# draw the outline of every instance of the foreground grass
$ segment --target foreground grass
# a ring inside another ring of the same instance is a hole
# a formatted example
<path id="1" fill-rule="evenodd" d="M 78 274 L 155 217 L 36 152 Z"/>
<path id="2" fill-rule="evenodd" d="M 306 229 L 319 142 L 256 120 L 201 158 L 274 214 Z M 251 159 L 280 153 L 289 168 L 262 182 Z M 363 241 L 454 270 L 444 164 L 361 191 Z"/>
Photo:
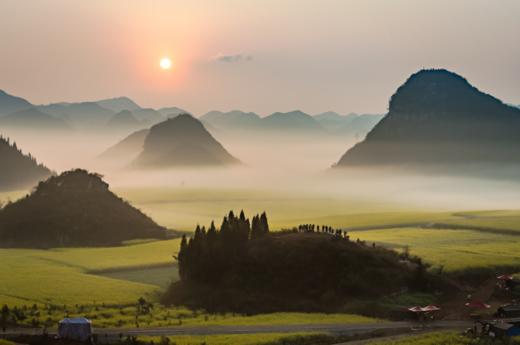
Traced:
<path id="1" fill-rule="evenodd" d="M 504 266 L 508 265 L 515 266 L 520 266 L 520 236 L 498 234 L 467 230 L 437 229 L 409 228 L 397 228 L 391 229 L 351 232 L 352 238 L 359 238 L 368 242 L 375 242 L 401 251 L 407 246 L 411 253 L 421 257 L 434 266 L 443 266 L 447 271 L 463 270 L 469 268 Z"/>
<path id="2" fill-rule="evenodd" d="M 4 339 L 0 339 L 0 345 L 15 345 L 15 343 Z"/>
<path id="3" fill-rule="evenodd" d="M 124 246 L 109 248 L 71 248 L 47 250 L 0 249 L 0 283 L 0 305 L 19 306 L 36 304 L 81 305 L 131 305 L 142 295 L 151 301 L 172 280 L 177 280 L 173 257 L 179 248 L 179 240 L 143 242 L 136 241 Z M 433 222 L 446 224 L 519 230 L 520 235 L 520 211 L 431 212 L 364 200 L 337 199 L 320 195 L 299 194 L 264 190 L 192 188 L 136 188 L 117 191 L 161 224 L 178 229 L 193 230 L 195 223 L 208 224 L 214 219 L 217 223 L 231 209 L 238 210 L 243 209 L 249 214 L 267 210 L 273 229 L 286 228 L 303 223 L 327 224 L 336 227 L 371 227 Z M 441 230 L 414 228 L 398 228 L 384 230 L 350 231 L 351 237 L 379 243 L 401 250 L 407 245 L 412 253 L 421 256 L 435 266 L 443 266 L 447 270 L 460 270 L 472 267 L 487 267 L 501 265 L 520 265 L 520 236 L 506 235 L 466 230 Z M 0 193 L 0 200 L 14 200 L 26 192 Z M 120 318 L 108 317 L 105 322 L 106 326 L 117 325 Z M 191 311 L 179 310 L 170 313 L 191 313 Z M 124 325 L 131 323 L 123 318 Z M 118 311 L 107 311 L 114 314 Z M 179 321 L 174 317 L 174 323 Z"/>
<path id="4" fill-rule="evenodd" d="M 383 340 L 370 342 L 365 344 L 372 345 L 467 345 L 494 344 L 493 340 L 489 339 L 476 339 L 464 336 L 454 332 L 436 332 L 422 335 L 399 338 L 392 340 Z M 520 340 L 511 339 L 507 344 L 515 345 L 520 344 Z M 495 343 L 505 343 L 499 341 Z"/>
<path id="5" fill-rule="evenodd" d="M 165 307 L 156 303 L 148 314 L 138 314 L 136 306 L 76 305 L 21 306 L 26 319 L 19 323 L 26 326 L 39 327 L 46 325 L 53 328 L 62 319 L 66 317 L 86 317 L 92 321 L 95 328 L 126 328 L 192 326 L 207 326 L 211 325 L 230 326 L 275 325 L 322 324 L 338 324 L 342 323 L 361 324 L 380 322 L 380 320 L 356 315 L 346 314 L 300 313 L 276 313 L 247 316 L 229 313 L 225 314 L 209 314 L 202 311 L 196 311 L 181 307 Z"/>
<path id="6" fill-rule="evenodd" d="M 197 345 L 201 344 L 210 345 L 227 345 L 231 344 L 236 345 L 267 345 L 290 344 L 301 343 L 303 339 L 318 335 L 318 333 L 257 333 L 259 334 L 236 335 L 222 335 L 200 336 L 172 336 L 168 337 L 166 342 L 164 337 L 139 337 L 138 340 L 156 344 L 163 344 L 168 343 L 172 345 Z"/>
<path id="7" fill-rule="evenodd" d="M 136 281 L 115 279 L 90 273 L 100 271 L 121 269 L 131 267 L 142 267 L 169 264 L 173 264 L 172 256 L 177 252 L 180 240 L 176 240 L 148 242 L 139 244 L 108 248 L 72 248 L 48 250 L 13 249 L 0 249 L 0 261 L 2 265 L 0 272 L 0 304 L 19 305 L 36 303 L 77 304 L 95 303 L 122 304 L 134 303 L 139 296 L 150 296 L 159 291 L 159 286 Z M 172 277 L 176 276 L 176 270 L 172 267 Z"/>

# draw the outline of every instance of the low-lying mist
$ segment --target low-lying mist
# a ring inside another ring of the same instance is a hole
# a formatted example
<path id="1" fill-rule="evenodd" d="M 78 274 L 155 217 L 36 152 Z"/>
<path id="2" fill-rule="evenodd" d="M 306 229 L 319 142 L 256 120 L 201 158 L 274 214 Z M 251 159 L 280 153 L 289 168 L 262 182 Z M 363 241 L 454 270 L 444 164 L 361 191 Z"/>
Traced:
<path id="1" fill-rule="evenodd" d="M 191 168 L 185 167 L 162 170 L 137 170 L 127 169 L 129 162 L 119 161 L 109 161 L 98 159 L 99 154 L 123 138 L 122 134 L 85 132 L 78 132 L 70 134 L 7 133 L 24 152 L 28 152 L 54 171 L 59 172 L 73 168 L 85 168 L 102 174 L 114 190 L 121 190 L 155 188 L 189 192 L 202 189 L 263 191 L 292 196 L 283 202 L 289 203 L 298 198 L 309 198 L 326 200 L 330 202 L 347 200 L 362 203 L 364 212 L 369 213 L 372 204 L 379 209 L 381 205 L 388 205 L 388 209 L 453 210 L 502 209 L 520 208 L 520 183 L 510 180 L 484 179 L 459 176 L 433 175 L 429 176 L 392 169 L 375 167 L 367 169 L 329 169 L 354 142 L 354 138 L 318 138 L 302 135 L 261 135 L 250 137 L 217 133 L 216 138 L 229 152 L 241 161 L 242 165 L 220 168 L 201 167 Z M 342 211 L 334 208 L 335 213 Z"/>

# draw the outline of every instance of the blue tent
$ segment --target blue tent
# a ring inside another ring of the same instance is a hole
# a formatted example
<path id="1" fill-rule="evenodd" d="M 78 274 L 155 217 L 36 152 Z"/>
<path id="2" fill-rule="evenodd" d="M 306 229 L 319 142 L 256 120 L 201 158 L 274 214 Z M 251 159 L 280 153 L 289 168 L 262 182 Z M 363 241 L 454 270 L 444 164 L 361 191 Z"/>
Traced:
<path id="1" fill-rule="evenodd" d="M 58 336 L 61 338 L 68 339 L 72 340 L 85 341 L 89 340 L 92 335 L 92 328 L 91 321 L 87 319 L 82 317 L 76 318 L 65 318 L 59 322 L 58 331 Z"/>

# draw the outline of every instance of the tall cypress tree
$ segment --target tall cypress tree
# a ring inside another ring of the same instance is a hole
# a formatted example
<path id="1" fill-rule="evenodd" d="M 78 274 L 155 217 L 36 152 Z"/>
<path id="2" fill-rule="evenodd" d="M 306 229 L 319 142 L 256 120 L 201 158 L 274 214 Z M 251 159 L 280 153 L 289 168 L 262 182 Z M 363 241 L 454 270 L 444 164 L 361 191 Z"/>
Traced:
<path id="1" fill-rule="evenodd" d="M 177 256 L 179 274 L 181 278 L 181 279 L 185 279 L 189 277 L 189 272 L 187 272 L 186 257 L 188 249 L 188 245 L 186 236 L 187 235 L 183 234 L 178 255 Z"/>
<path id="2" fill-rule="evenodd" d="M 263 212 L 260 217 L 260 225 L 261 233 L 264 235 L 268 233 L 269 233 L 269 227 L 267 217 L 265 212 Z"/>

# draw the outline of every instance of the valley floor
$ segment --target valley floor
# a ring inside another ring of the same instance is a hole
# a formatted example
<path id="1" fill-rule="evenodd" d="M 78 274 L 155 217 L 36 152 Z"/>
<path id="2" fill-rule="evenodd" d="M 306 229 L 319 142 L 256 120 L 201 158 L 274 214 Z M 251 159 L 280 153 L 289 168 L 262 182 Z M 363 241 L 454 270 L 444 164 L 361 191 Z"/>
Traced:
<path id="1" fill-rule="evenodd" d="M 277 193 L 237 190 L 222 191 L 218 190 L 134 189 L 121 191 L 126 198 L 160 223 L 176 229 L 193 230 L 195 224 L 207 225 L 212 220 L 219 222 L 222 216 L 231 209 L 237 210 L 244 209 L 248 214 L 266 210 L 273 229 L 289 228 L 304 223 L 324 224 L 349 230 L 351 238 L 373 242 L 400 250 L 409 250 L 411 254 L 421 256 L 436 269 L 441 267 L 446 271 L 459 271 L 471 268 L 510 266 L 514 272 L 520 265 L 520 211 L 512 210 L 473 211 L 466 212 L 412 209 L 380 203 L 296 195 L 282 195 Z M 48 319 L 55 322 L 67 315 L 87 315 L 93 319 L 95 327 L 135 327 L 135 302 L 141 296 L 153 302 L 169 282 L 178 279 L 174 257 L 179 247 L 179 239 L 163 241 L 136 241 L 119 247 L 103 248 L 72 248 L 45 250 L 19 249 L 0 249 L 0 260 L 3 268 L 0 272 L 0 304 L 30 308 L 35 304 L 40 312 L 36 321 L 42 325 Z M 348 314 L 319 314 L 285 313 L 248 317 L 237 315 L 213 315 L 181 308 L 164 308 L 156 305 L 152 317 L 144 316 L 137 320 L 141 327 L 159 327 L 209 325 L 282 325 L 372 323 L 376 320 Z M 65 309 L 46 310 L 48 305 L 61 306 L 65 305 Z M 420 344 L 435 344 L 426 338 Z M 90 310 L 78 310 L 82 306 L 89 306 Z M 246 344 L 257 344 L 258 342 L 242 342 Z M 221 344 L 217 341 L 206 344 Z"/>

